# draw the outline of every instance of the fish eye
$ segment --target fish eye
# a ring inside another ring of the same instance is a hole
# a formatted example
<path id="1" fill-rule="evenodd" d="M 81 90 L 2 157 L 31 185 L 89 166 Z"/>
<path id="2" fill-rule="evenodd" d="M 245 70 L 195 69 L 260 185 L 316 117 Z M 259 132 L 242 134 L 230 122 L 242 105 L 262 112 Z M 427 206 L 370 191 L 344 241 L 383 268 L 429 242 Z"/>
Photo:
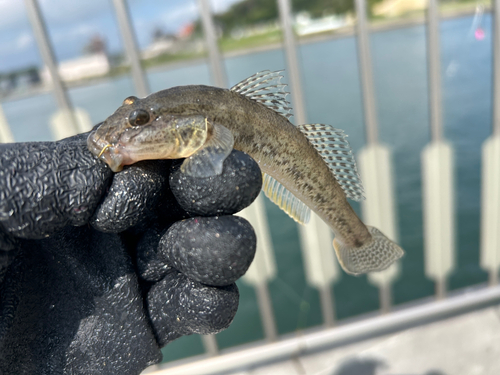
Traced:
<path id="1" fill-rule="evenodd" d="M 138 126 L 147 124 L 148 123 L 150 119 L 150 115 L 149 114 L 146 110 L 142 109 L 139 109 L 132 111 L 129 116 L 129 121 L 130 125 L 134 126 Z"/>

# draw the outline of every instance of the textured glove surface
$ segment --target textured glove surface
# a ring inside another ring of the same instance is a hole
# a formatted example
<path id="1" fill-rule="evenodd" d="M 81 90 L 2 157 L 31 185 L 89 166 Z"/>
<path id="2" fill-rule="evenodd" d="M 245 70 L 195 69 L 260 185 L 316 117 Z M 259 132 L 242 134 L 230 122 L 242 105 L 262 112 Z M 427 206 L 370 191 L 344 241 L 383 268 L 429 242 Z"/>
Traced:
<path id="1" fill-rule="evenodd" d="M 138 163 L 115 175 L 87 151 L 84 134 L 56 142 L 0 145 L 0 374 L 138 374 L 147 366 L 161 360 L 160 348 L 175 338 L 192 333 L 215 333 L 229 326 L 237 310 L 238 290 L 234 282 L 245 272 L 254 256 L 256 241 L 252 228 L 245 220 L 230 215 L 250 204 L 259 193 L 262 181 L 258 165 L 244 153 L 234 151 L 225 163 L 222 175 L 203 179 L 192 179 L 185 176 L 169 161 L 155 161 Z"/>

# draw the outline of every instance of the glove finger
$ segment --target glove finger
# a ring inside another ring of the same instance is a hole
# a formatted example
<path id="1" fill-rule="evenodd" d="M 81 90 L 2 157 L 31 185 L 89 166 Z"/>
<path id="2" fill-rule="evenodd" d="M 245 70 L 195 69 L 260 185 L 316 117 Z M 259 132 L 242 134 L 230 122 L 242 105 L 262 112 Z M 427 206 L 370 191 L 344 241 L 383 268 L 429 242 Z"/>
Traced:
<path id="1" fill-rule="evenodd" d="M 250 205 L 260 192 L 262 184 L 262 175 L 258 164 L 248 155 L 240 151 L 234 150 L 224 162 L 222 174 L 204 178 L 198 178 L 187 176 L 180 171 L 180 163 L 176 163 L 170 176 L 170 188 L 182 208 L 192 216 L 203 216 L 226 215 L 235 213 Z"/>
<path id="2" fill-rule="evenodd" d="M 140 223 L 146 226 L 155 219 L 158 212 L 163 213 L 170 217 L 170 221 L 180 218 L 184 212 L 177 204 L 169 191 L 167 178 L 171 161 L 149 161 L 137 163 L 114 175 L 112 183 L 107 194 L 90 221 L 91 225 L 99 231 L 119 233 Z"/>
<path id="3" fill-rule="evenodd" d="M 183 220 L 172 225 L 162 239 L 159 246 L 159 256 L 163 261 L 192 279 L 207 285 L 218 286 L 228 285 L 235 282 L 246 272 L 254 257 L 256 246 L 256 237 L 252 227 L 245 219 L 235 216 L 223 216 L 219 217 L 200 217 Z"/>
<path id="4" fill-rule="evenodd" d="M 238 307 L 239 293 L 236 284 L 223 287 L 210 287 L 194 281 L 174 270 L 170 270 L 165 278 L 151 287 L 147 297 L 148 310 L 158 343 L 162 347 L 178 337 L 195 333 L 200 334 L 215 334 L 228 327 L 234 318 Z"/>
<path id="5" fill-rule="evenodd" d="M 0 146 L 0 223 L 6 232 L 17 238 L 38 239 L 43 238 L 68 225 L 80 226 L 86 223 L 94 211 L 105 191 L 112 173 L 103 163 L 99 161 L 88 151 L 86 143 L 86 133 L 57 142 L 23 143 L 4 144 Z"/>
<path id="6" fill-rule="evenodd" d="M 159 248 L 159 244 L 166 230 L 160 223 L 154 223 L 151 227 L 147 229 L 137 242 L 137 268 L 139 276 L 144 280 L 151 282 L 155 282 L 161 280 L 171 268 L 162 256 L 160 256 Z"/>

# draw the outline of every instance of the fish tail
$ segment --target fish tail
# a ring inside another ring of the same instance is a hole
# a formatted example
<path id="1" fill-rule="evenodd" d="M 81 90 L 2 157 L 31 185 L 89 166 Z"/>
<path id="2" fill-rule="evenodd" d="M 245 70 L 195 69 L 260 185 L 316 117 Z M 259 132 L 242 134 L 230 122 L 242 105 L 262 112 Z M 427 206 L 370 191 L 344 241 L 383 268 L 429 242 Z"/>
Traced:
<path id="1" fill-rule="evenodd" d="M 357 275 L 372 272 L 381 271 L 385 269 L 398 259 L 404 255 L 404 251 L 395 243 L 389 239 L 377 229 L 373 227 L 367 226 L 372 238 L 369 242 L 360 247 L 354 247 L 346 245 L 340 240 L 335 238 L 333 243 L 339 262 L 344 270 L 350 274 Z"/>

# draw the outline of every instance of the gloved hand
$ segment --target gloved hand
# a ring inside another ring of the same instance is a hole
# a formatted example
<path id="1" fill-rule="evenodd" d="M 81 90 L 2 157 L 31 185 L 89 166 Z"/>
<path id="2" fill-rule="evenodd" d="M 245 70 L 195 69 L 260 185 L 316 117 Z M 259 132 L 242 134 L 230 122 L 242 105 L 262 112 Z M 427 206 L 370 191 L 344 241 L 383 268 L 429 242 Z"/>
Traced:
<path id="1" fill-rule="evenodd" d="M 202 179 L 189 178 L 179 171 L 179 161 L 153 161 L 138 163 L 114 175 L 105 164 L 92 156 L 86 147 L 86 133 L 57 142 L 0 145 L 0 374 L 138 374 L 146 367 L 161 360 L 160 348 L 181 335 L 215 333 L 228 327 L 236 312 L 239 296 L 235 281 L 246 272 L 254 256 L 256 241 L 252 228 L 244 219 L 230 215 L 249 205 L 259 193 L 262 181 L 258 165 L 246 154 L 234 151 L 225 162 L 223 175 Z"/>

